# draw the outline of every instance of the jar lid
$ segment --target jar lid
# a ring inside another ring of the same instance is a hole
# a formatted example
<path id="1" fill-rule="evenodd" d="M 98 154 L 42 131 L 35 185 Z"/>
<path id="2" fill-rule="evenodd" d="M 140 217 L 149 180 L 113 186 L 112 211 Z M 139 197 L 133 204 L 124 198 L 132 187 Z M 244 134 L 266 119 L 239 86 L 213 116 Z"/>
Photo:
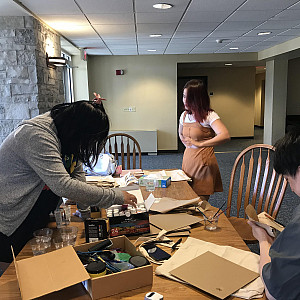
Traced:
<path id="1" fill-rule="evenodd" d="M 148 260 L 143 256 L 133 256 L 129 259 L 129 263 L 130 263 L 136 267 L 139 267 L 144 266 L 149 264 Z"/>
<path id="2" fill-rule="evenodd" d="M 105 263 L 101 261 L 96 261 L 98 262 L 92 262 L 87 265 L 86 269 L 88 273 L 92 274 L 96 274 L 104 272 L 106 268 L 106 264 Z"/>

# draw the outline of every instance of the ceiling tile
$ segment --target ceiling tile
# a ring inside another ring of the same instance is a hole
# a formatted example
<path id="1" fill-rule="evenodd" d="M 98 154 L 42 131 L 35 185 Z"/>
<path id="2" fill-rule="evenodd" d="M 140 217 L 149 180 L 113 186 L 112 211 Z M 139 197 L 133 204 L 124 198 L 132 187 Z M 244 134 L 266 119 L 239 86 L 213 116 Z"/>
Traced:
<path id="1" fill-rule="evenodd" d="M 210 31 L 215 29 L 218 25 L 218 23 L 216 22 L 207 22 L 185 23 L 183 22 L 179 25 L 178 30 L 179 31 Z"/>
<path id="2" fill-rule="evenodd" d="M 180 31 L 176 31 L 176 32 L 173 38 L 205 38 L 208 34 L 209 36 L 210 31 Z"/>
<path id="3" fill-rule="evenodd" d="M 47 24 L 54 29 L 58 31 L 64 30 L 68 27 L 71 31 L 73 26 L 90 26 L 90 25 L 87 20 L 83 15 L 40 15 L 39 17 Z"/>
<path id="4" fill-rule="evenodd" d="M 149 13 L 136 13 L 136 19 L 138 24 L 143 23 L 158 23 L 162 24 L 167 23 L 173 23 L 177 24 L 181 18 L 182 16 L 182 12 L 167 12 L 163 11 L 159 13 L 155 12 Z"/>
<path id="5" fill-rule="evenodd" d="M 6 12 L 5 13 L 5 15 L 8 16 L 26 16 L 30 15 L 30 14 L 14 2 L 12 0 L 11 2 L 5 1 L 0 1 L 0 12 Z M 0 14 L 1 16 L 2 14 L 0 13 Z"/>
<path id="6" fill-rule="evenodd" d="M 238 21 L 236 22 L 226 21 L 218 27 L 218 30 L 224 31 L 227 30 L 234 30 L 238 28 L 238 30 L 250 30 L 262 23 L 259 21 Z"/>
<path id="7" fill-rule="evenodd" d="M 22 4 L 24 5 L 36 14 L 52 15 L 67 14 L 74 15 L 78 14 L 81 15 L 82 13 L 78 7 L 73 0 L 64 0 L 63 3 L 63 9 L 62 6 L 62 1 L 60 0 L 51 0 L 51 5 L 49 5 L 49 0 L 21 0 Z"/>
<path id="8" fill-rule="evenodd" d="M 138 31 L 138 34 L 145 33 L 150 34 L 157 33 L 166 34 L 164 33 L 171 34 L 174 32 L 174 31 L 177 25 L 178 24 L 174 23 L 170 24 L 170 23 L 165 24 L 161 24 L 155 23 L 157 24 L 139 24 L 137 31 Z"/>
<path id="9" fill-rule="evenodd" d="M 134 38 L 135 36 L 135 34 L 134 29 L 135 31 L 134 25 L 121 25 L 123 26 L 115 25 L 94 25 L 94 27 L 103 39 L 110 38 L 110 39 L 115 38 Z"/>
<path id="10" fill-rule="evenodd" d="M 198 1 L 193 1 L 190 7 L 190 10 L 195 11 L 230 11 L 234 10 L 240 6 L 245 0 L 226 0 L 226 3 L 224 3 L 224 0 L 196 0 Z"/>
<path id="11" fill-rule="evenodd" d="M 253 0 L 249 0 L 240 8 L 243 10 L 269 10 L 270 8 L 275 9 L 280 9 L 282 10 L 287 8 L 293 4 L 297 2 L 297 0 Z"/>
<path id="12" fill-rule="evenodd" d="M 132 12 L 132 0 L 80 0 L 76 0 L 80 7 L 81 7 L 85 14 L 98 12 L 103 14 L 106 13 L 124 13 Z"/>
<path id="13" fill-rule="evenodd" d="M 282 10 L 275 10 L 271 9 L 273 10 L 238 10 L 232 14 L 228 20 L 229 21 L 264 21 L 274 16 L 280 12 Z"/>
<path id="14" fill-rule="evenodd" d="M 212 11 L 208 13 L 209 12 L 203 11 L 196 11 L 189 9 L 191 10 L 188 10 L 183 19 L 183 22 L 189 23 L 192 22 L 211 22 L 212 20 L 215 22 L 221 22 L 225 20 L 230 14 L 230 11 Z"/>
<path id="15" fill-rule="evenodd" d="M 135 2 L 135 6 L 136 12 L 161 12 L 161 10 L 160 10 L 153 8 L 153 4 L 159 3 L 163 3 L 160 1 L 155 0 L 151 0 L 143 1 L 138 0 L 136 1 Z M 174 6 L 168 11 L 176 12 L 180 11 L 183 12 L 188 4 L 190 0 L 169 0 L 165 2 Z"/>
<path id="16" fill-rule="evenodd" d="M 91 14 L 87 14 L 87 17 L 91 23 L 91 24 L 96 25 L 113 25 L 120 24 L 118 25 L 130 24 L 134 24 L 134 17 L 133 13 L 125 13 L 119 14 L 121 13 L 107 14 L 97 14 L 93 13 Z"/>
<path id="17" fill-rule="evenodd" d="M 259 29 L 264 30 L 281 29 L 287 29 L 291 28 L 300 24 L 300 20 L 285 21 L 279 20 L 274 20 L 276 21 L 270 20 L 261 25 L 256 28 Z"/>
<path id="18" fill-rule="evenodd" d="M 283 11 L 275 16 L 272 20 L 285 20 L 289 21 L 298 20 L 299 22 L 300 18 L 300 9 L 290 9 Z"/>

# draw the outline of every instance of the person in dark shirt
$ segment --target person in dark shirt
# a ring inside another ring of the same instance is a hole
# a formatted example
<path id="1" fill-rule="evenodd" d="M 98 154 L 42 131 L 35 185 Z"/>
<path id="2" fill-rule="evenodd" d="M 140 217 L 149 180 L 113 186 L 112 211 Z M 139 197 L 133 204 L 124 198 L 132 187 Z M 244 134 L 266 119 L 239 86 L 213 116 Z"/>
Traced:
<path id="1" fill-rule="evenodd" d="M 268 299 L 285 300 L 295 300 L 300 299 L 300 208 L 300 204 L 295 210 L 292 219 L 286 227 L 278 236 L 275 240 L 262 228 L 249 221 L 248 222 L 252 229 L 253 234 L 259 242 L 260 250 L 260 274 L 265 286 L 266 295 Z M 275 144 L 274 167 L 277 173 L 282 174 L 287 180 L 293 192 L 300 197 L 300 129 L 288 133 Z"/>

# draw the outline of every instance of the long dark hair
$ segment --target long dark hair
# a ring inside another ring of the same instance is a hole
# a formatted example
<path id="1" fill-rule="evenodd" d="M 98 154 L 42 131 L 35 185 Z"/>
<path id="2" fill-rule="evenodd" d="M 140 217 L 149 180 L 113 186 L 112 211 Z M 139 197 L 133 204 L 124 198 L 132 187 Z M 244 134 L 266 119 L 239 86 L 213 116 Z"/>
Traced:
<path id="1" fill-rule="evenodd" d="M 109 119 L 102 104 L 98 104 L 92 101 L 76 101 L 78 102 L 61 104 L 54 106 L 51 110 L 51 116 L 58 132 L 58 136 L 60 140 L 62 149 L 62 155 L 74 155 L 75 159 L 79 160 L 89 167 L 93 167 L 97 162 L 98 158 L 108 134 L 109 130 Z"/>
<path id="2" fill-rule="evenodd" d="M 187 90 L 186 96 L 186 103 L 187 111 L 189 114 L 193 114 L 197 122 L 203 122 L 206 118 L 209 112 L 213 111 L 210 106 L 210 99 L 205 85 L 202 80 L 194 80 L 196 79 L 188 81 L 183 88 Z"/>

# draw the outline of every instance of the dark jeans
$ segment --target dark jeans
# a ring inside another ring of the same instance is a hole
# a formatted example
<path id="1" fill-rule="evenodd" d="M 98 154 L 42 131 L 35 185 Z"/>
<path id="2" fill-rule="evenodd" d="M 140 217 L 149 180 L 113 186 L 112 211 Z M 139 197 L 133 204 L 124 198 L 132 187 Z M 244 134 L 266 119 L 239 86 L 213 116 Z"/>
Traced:
<path id="1" fill-rule="evenodd" d="M 51 191 L 49 190 L 43 190 L 29 214 L 23 222 L 15 231 L 11 236 L 7 236 L 0 232 L 0 261 L 10 263 L 13 261 L 11 246 L 13 246 L 15 256 L 20 252 L 25 245 L 33 236 L 33 231 L 46 227 L 49 221 L 49 214 L 56 209 L 59 202 L 60 198 Z"/>

